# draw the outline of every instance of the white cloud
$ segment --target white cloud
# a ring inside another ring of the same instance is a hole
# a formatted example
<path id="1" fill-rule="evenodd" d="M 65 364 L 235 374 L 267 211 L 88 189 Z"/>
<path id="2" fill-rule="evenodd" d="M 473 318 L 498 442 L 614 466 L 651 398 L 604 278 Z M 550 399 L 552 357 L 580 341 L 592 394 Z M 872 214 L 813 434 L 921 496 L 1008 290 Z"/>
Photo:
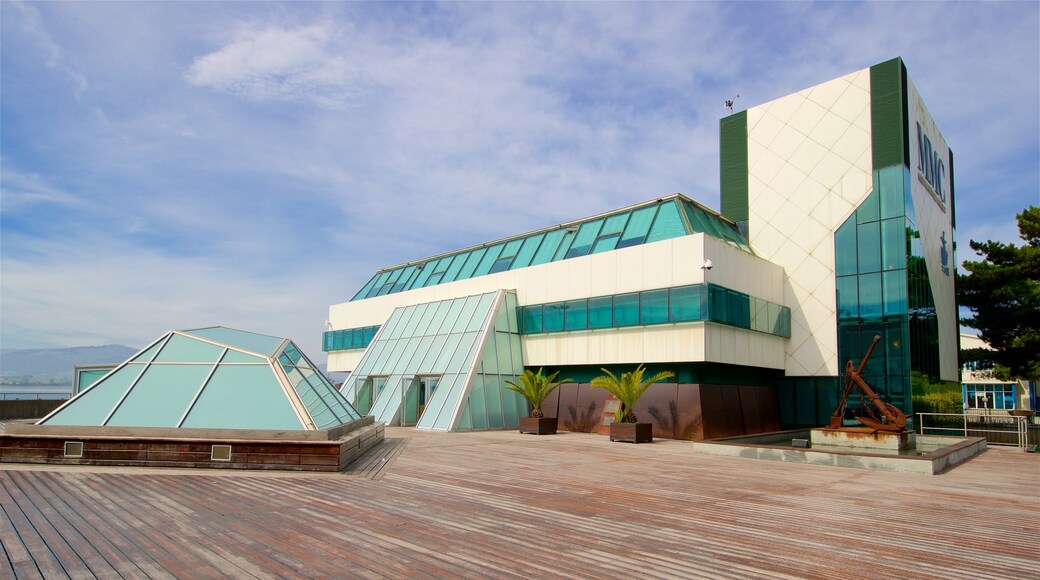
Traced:
<path id="1" fill-rule="evenodd" d="M 346 59 L 329 51 L 330 33 L 325 27 L 312 26 L 289 29 L 273 26 L 247 26 L 239 30 L 229 44 L 218 50 L 195 59 L 186 74 L 187 80 L 192 84 L 256 100 L 283 100 L 288 101 L 307 100 L 333 108 L 346 104 L 352 91 L 350 67 Z"/>

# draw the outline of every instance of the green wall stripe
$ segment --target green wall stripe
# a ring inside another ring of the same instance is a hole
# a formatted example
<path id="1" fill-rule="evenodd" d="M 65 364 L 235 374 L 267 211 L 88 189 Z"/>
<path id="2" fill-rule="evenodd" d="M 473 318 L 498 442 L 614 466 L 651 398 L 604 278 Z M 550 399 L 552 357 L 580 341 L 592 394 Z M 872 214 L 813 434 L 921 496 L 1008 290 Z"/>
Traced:
<path id="1" fill-rule="evenodd" d="M 905 69 L 899 57 L 871 67 L 870 72 L 871 86 L 872 145 L 873 170 L 894 165 L 905 164 L 908 157 L 907 151 L 909 144 L 906 138 L 906 98 Z"/>
<path id="2" fill-rule="evenodd" d="M 748 220 L 748 158 L 747 111 L 737 113 L 720 119 L 720 203 L 722 215 L 736 222 Z"/>

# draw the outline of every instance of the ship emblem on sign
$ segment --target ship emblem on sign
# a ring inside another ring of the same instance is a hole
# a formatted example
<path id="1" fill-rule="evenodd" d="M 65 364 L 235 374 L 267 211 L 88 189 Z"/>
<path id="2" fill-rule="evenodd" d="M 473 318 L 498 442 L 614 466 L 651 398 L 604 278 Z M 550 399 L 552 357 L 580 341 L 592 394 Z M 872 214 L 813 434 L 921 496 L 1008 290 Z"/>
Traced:
<path id="1" fill-rule="evenodd" d="M 947 247 L 947 243 L 945 231 L 943 231 L 940 237 L 941 244 L 940 251 L 941 268 L 943 273 L 947 276 L 950 276 L 949 259 L 949 253 Z"/>

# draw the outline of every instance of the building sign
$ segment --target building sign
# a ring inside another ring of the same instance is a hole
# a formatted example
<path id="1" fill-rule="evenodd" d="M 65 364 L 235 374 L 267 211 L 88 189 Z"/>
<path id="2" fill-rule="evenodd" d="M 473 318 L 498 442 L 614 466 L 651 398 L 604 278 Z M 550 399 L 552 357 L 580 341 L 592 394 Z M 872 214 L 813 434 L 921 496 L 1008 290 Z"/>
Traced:
<path id="1" fill-rule="evenodd" d="M 928 193 L 943 212 L 946 211 L 951 188 L 950 179 L 950 150 L 915 88 L 911 86 L 908 94 L 910 159 L 908 160 L 911 172 L 915 177 L 912 181 L 912 187 L 921 189 Z"/>

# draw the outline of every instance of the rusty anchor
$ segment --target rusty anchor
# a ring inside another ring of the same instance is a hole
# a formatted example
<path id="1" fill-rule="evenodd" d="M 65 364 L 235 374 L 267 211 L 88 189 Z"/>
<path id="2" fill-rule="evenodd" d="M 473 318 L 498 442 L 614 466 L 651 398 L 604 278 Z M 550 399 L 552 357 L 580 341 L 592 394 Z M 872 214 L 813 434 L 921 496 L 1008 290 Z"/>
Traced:
<path id="1" fill-rule="evenodd" d="M 906 432 L 907 418 L 904 413 L 894 406 L 881 400 L 880 396 L 872 390 L 862 377 L 863 370 L 881 337 L 876 335 L 857 369 L 851 360 L 847 361 L 844 378 L 844 391 L 838 406 L 831 416 L 829 426 L 825 429 L 838 429 L 843 428 L 844 416 L 849 397 L 855 387 L 859 388 L 861 399 L 865 396 L 881 416 L 876 415 L 864 402 L 868 416 L 854 416 L 857 421 L 876 432 L 880 431 L 896 433 Z"/>

